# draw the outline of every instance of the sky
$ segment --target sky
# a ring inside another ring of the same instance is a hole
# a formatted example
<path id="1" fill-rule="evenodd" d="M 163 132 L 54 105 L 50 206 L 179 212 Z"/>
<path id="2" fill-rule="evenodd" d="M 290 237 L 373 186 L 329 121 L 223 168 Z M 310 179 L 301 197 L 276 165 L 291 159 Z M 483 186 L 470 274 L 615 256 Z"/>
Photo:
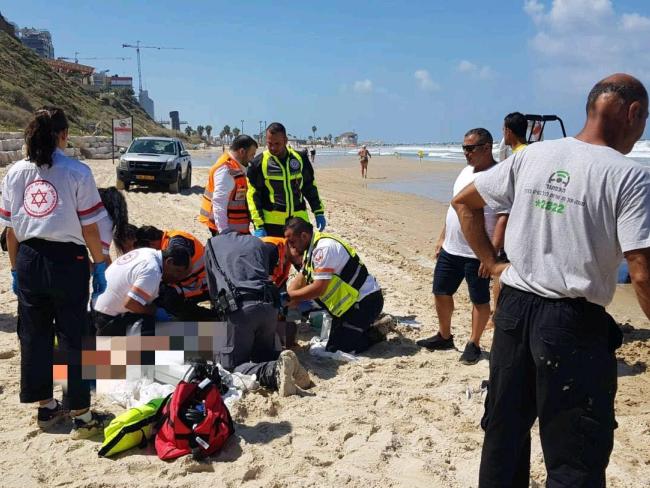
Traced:
<path id="1" fill-rule="evenodd" d="M 217 134 L 225 124 L 240 127 L 243 118 L 245 133 L 258 133 L 260 121 L 280 121 L 296 136 L 307 137 L 315 124 L 318 136 L 355 130 L 362 140 L 380 140 L 386 143 L 414 143 L 459 141 L 470 127 L 484 127 L 500 138 L 503 118 L 509 112 L 560 114 L 570 135 L 582 128 L 587 91 L 601 78 L 617 71 L 630 72 L 650 87 L 650 2 L 646 0 L 480 0 L 342 1 L 313 2 L 277 0 L 273 2 L 174 1 L 160 0 L 153 2 L 117 0 L 106 2 L 59 0 L 53 9 L 51 0 L 0 1 L 0 13 L 17 25 L 51 30 L 56 56 L 103 57 L 132 57 L 128 60 L 87 61 L 114 74 L 133 76 L 137 93 L 137 64 L 134 50 L 122 48 L 122 43 L 184 48 L 180 50 L 142 50 L 143 83 L 155 103 L 156 119 L 168 119 L 169 110 L 176 110 L 192 126 L 211 124 Z"/>

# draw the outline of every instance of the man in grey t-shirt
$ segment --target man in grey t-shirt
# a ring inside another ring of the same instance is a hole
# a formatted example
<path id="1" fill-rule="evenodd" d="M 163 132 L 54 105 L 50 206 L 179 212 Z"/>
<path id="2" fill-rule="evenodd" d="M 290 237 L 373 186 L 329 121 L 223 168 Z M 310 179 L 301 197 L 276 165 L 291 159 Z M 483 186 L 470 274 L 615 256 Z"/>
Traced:
<path id="1" fill-rule="evenodd" d="M 482 425 L 485 430 L 479 486 L 529 486 L 530 429 L 538 416 L 548 486 L 605 486 L 605 469 L 613 446 L 614 402 L 617 383 L 615 349 L 621 345 L 621 332 L 604 308 L 613 298 L 618 266 L 623 254 L 629 263 L 630 273 L 642 310 L 650 317 L 650 172 L 624 157 L 643 133 L 648 115 L 648 95 L 643 85 L 630 75 L 616 74 L 597 83 L 588 96 L 586 125 L 576 137 L 533 144 L 480 176 L 452 200 L 468 242 L 485 267 L 500 277 L 504 286 L 495 315 L 495 331 L 490 360 L 490 386 Z M 496 210 L 511 210 L 504 244 L 512 265 L 496 264 L 496 254 L 484 230 L 482 209 L 486 204 Z"/>

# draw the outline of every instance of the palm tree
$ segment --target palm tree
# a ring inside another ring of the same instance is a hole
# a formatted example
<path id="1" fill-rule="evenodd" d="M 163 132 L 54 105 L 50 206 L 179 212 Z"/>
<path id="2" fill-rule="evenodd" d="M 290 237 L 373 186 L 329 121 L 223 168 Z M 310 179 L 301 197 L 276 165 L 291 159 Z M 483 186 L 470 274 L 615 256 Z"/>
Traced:
<path id="1" fill-rule="evenodd" d="M 192 135 L 193 131 L 192 127 L 188 125 L 185 129 L 185 132 L 188 137 Z"/>
<path id="2" fill-rule="evenodd" d="M 196 130 L 199 136 L 199 138 L 203 138 L 203 134 L 205 129 L 202 125 L 198 125 L 200 126 L 197 126 Z"/>
<path id="3" fill-rule="evenodd" d="M 207 125 L 205 126 L 205 130 L 208 140 L 211 136 L 212 129 L 213 129 L 211 125 Z"/>
<path id="4" fill-rule="evenodd" d="M 241 132 L 239 128 L 238 127 L 234 127 L 236 128 L 232 129 L 232 134 L 235 139 Z"/>
<path id="5" fill-rule="evenodd" d="M 332 140 L 333 138 L 332 134 L 329 134 L 327 137 L 328 140 L 330 145 L 332 144 Z"/>
<path id="6" fill-rule="evenodd" d="M 229 125 L 225 125 L 223 129 L 224 136 L 228 139 L 231 134 L 231 129 Z"/>
<path id="7" fill-rule="evenodd" d="M 312 138 L 316 139 L 316 134 L 317 128 L 314 124 L 314 127 L 313 125 L 311 129 L 313 133 L 313 135 L 314 137 Z"/>

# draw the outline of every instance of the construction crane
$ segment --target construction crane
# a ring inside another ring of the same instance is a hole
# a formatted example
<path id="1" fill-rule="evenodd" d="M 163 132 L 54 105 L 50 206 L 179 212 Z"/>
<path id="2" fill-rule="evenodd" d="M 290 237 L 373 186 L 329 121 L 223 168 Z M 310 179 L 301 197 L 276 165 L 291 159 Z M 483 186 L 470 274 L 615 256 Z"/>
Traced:
<path id="1" fill-rule="evenodd" d="M 79 60 L 118 60 L 118 59 L 123 61 L 132 59 L 129 57 L 85 57 L 79 58 L 78 56 L 79 52 L 75 52 L 74 58 L 66 57 L 60 57 L 57 59 L 66 60 L 74 60 L 74 64 L 78 64 Z"/>
<path id="2" fill-rule="evenodd" d="M 129 44 L 122 44 L 122 48 L 131 48 L 136 49 L 137 56 L 138 72 L 139 92 L 142 93 L 142 85 L 141 66 L 140 49 L 145 49 L 168 50 L 181 50 L 184 48 L 170 47 L 148 46 L 141 45 L 139 39 L 135 45 Z"/>

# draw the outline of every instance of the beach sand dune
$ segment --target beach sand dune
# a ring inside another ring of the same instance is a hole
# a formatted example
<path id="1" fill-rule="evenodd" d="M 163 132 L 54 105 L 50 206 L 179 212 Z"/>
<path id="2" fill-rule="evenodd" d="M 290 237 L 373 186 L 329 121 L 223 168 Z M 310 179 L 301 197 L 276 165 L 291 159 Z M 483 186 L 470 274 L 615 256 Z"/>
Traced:
<path id="1" fill-rule="evenodd" d="M 168 464 L 159 460 L 151 450 L 134 450 L 110 460 L 97 458 L 98 442 L 69 440 L 64 425 L 58 433 L 41 433 L 33 420 L 35 409 L 19 404 L 20 358 L 16 332 L 16 299 L 11 291 L 8 258 L 4 254 L 0 286 L 0 486 L 25 488 L 35 486 L 104 487 L 132 486 L 225 487 L 345 486 L 356 487 L 476 487 L 482 440 L 479 423 L 483 410 L 480 383 L 489 376 L 487 359 L 471 367 L 458 364 L 459 351 L 428 352 L 415 346 L 415 339 L 432 334 L 437 324 L 431 304 L 431 275 L 433 267 L 433 246 L 443 222 L 447 206 L 425 198 L 373 189 L 372 183 L 398 180 L 415 181 L 460 171 L 460 164 L 426 164 L 386 157 L 371 159 L 369 180 L 362 181 L 353 157 L 316 168 L 318 185 L 325 202 L 331 231 L 349 240 L 360 252 L 370 271 L 378 278 L 387 296 L 385 310 L 403 322 L 418 321 L 422 330 L 399 325 L 386 342 L 376 346 L 358 363 L 339 363 L 308 356 L 305 337 L 296 353 L 313 374 L 315 396 L 280 398 L 275 394 L 250 393 L 232 409 L 237 432 L 220 454 L 206 463 L 184 458 Z M 617 404 L 618 427 L 608 475 L 609 487 L 650 487 L 650 373 L 650 326 L 640 310 L 629 287 L 620 287 L 611 309 L 617 321 L 629 324 L 624 346 L 618 351 L 620 377 Z M 207 239 L 209 233 L 195 221 L 207 168 L 194 168 L 194 187 L 180 195 L 137 189 L 126 194 L 132 222 L 186 230 Z M 453 323 L 457 347 L 463 348 L 469 334 L 470 305 L 464 284 L 457 297 Z M 535 429 L 532 453 L 532 476 L 535 486 L 543 486 L 545 475 L 540 445 Z M 112 162 L 89 162 L 100 187 L 115 183 Z M 483 338 L 483 347 L 489 351 L 492 334 L 488 331 Z M 105 402 L 100 405 L 117 413 L 120 408 Z"/>

